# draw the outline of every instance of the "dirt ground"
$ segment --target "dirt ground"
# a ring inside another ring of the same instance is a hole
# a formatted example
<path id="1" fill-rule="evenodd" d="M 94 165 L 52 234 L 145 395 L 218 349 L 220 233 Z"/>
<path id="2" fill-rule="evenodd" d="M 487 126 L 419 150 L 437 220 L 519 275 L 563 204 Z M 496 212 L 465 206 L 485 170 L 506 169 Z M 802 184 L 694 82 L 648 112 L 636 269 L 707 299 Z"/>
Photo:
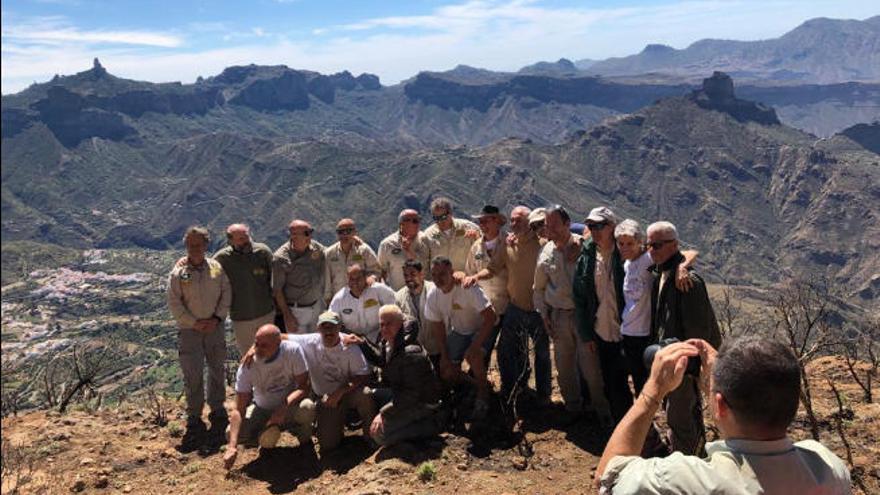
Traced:
<path id="1" fill-rule="evenodd" d="M 527 410 L 523 424 L 524 436 L 485 440 L 447 432 L 437 439 L 375 451 L 352 430 L 339 449 L 324 455 L 309 447 L 299 447 L 294 438 L 284 434 L 278 448 L 260 453 L 255 449 L 248 449 L 239 456 L 236 468 L 227 473 L 222 466 L 222 449 L 207 448 L 191 453 L 180 453 L 180 420 L 173 418 L 169 427 L 153 425 L 150 409 L 130 403 L 117 408 L 94 411 L 77 410 L 64 414 L 37 412 L 3 419 L 3 493 L 12 493 L 17 480 L 22 493 L 29 493 L 238 494 L 277 493 L 356 494 L 450 494 L 478 492 L 488 494 L 549 494 L 590 492 L 592 476 L 607 437 L 589 416 L 571 424 L 559 408 Z M 817 413 L 823 418 L 821 440 L 845 460 L 847 456 L 832 416 L 839 408 L 825 380 L 830 377 L 837 383 L 852 414 L 846 413 L 844 424 L 851 449 L 856 493 L 880 493 L 880 404 L 866 404 L 838 358 L 822 358 L 811 367 Z M 801 413 L 790 431 L 795 439 L 807 438 L 808 429 Z M 423 480 L 419 476 L 419 466 L 428 461 L 434 468 L 422 467 Z M 175 416 L 181 404 L 171 404 Z"/>

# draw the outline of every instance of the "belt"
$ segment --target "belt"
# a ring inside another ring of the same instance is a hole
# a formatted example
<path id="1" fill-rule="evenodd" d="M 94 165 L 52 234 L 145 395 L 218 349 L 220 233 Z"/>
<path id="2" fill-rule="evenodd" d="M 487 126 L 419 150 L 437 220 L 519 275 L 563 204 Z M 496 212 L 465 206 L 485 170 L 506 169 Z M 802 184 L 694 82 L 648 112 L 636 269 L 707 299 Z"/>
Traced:
<path id="1" fill-rule="evenodd" d="M 318 301 L 314 301 L 311 303 L 306 304 L 294 303 L 288 303 L 289 308 L 290 307 L 299 308 L 308 308 L 314 306 L 317 302 Z"/>

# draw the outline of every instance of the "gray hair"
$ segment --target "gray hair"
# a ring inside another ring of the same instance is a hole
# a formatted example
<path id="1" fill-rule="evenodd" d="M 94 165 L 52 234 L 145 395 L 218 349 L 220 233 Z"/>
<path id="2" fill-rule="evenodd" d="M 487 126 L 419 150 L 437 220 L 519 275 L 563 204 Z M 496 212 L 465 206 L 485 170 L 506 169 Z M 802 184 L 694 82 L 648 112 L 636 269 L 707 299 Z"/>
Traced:
<path id="1" fill-rule="evenodd" d="M 206 227 L 200 226 L 190 226 L 186 231 L 183 237 L 183 243 L 185 244 L 187 239 L 192 235 L 197 235 L 202 236 L 206 244 L 210 244 L 210 236 L 209 232 Z"/>
<path id="2" fill-rule="evenodd" d="M 666 240 L 678 240 L 678 235 L 676 227 L 671 223 L 667 221 L 658 221 L 650 225 L 647 230 L 647 235 L 649 236 L 655 232 L 661 235 Z"/>
<path id="3" fill-rule="evenodd" d="M 616 226 L 614 230 L 614 237 L 629 236 L 633 238 L 637 241 L 643 240 L 643 235 L 639 223 L 632 219 L 625 219 Z"/>
<path id="4" fill-rule="evenodd" d="M 395 304 L 387 304 L 380 307 L 378 313 L 379 317 L 387 314 L 392 316 L 396 319 L 402 323 L 405 318 L 403 313 L 401 309 Z"/>
<path id="5" fill-rule="evenodd" d="M 449 198 L 445 197 L 438 197 L 433 199 L 430 205 L 431 212 L 435 209 L 440 208 L 445 210 L 450 213 L 454 212 L 453 211 L 453 203 Z"/>

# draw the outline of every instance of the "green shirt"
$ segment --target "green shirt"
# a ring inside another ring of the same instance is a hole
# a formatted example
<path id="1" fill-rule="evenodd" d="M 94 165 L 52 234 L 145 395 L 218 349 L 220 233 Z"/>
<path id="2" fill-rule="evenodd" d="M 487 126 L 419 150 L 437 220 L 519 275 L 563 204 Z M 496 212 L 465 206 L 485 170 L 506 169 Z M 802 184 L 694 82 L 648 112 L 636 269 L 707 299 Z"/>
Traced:
<path id="1" fill-rule="evenodd" d="M 230 316 L 232 320 L 237 321 L 251 320 L 265 315 L 274 310 L 271 281 L 273 253 L 265 244 L 254 243 L 243 251 L 236 251 L 230 246 L 223 248 L 214 255 L 214 259 L 220 263 L 230 281 L 232 292 L 232 302 L 230 310 Z"/>

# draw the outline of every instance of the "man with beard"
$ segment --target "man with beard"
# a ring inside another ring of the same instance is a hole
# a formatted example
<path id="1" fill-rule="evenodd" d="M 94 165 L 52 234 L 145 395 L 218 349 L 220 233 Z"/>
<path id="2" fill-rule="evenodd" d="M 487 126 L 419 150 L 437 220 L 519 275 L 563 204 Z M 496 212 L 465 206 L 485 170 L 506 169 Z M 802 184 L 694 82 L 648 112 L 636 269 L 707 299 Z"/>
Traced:
<path id="1" fill-rule="evenodd" d="M 425 317 L 425 308 L 427 295 L 435 286 L 433 282 L 425 280 L 425 275 L 422 263 L 416 260 L 407 260 L 403 266 L 404 277 L 406 285 L 395 293 L 395 302 L 401 309 L 404 316 L 417 324 L 417 330 L 418 342 L 432 359 L 432 363 L 439 364 L 439 355 L 440 351 L 438 346 Z"/>
<path id="2" fill-rule="evenodd" d="M 399 230 L 385 238 L 380 244 L 378 252 L 378 260 L 385 283 L 395 291 L 400 290 L 405 284 L 403 266 L 407 260 L 416 260 L 426 267 L 430 259 L 428 247 L 423 243 L 423 236 L 420 231 L 420 223 L 421 219 L 418 212 L 412 209 L 403 209 L 398 216 Z"/>
<path id="3" fill-rule="evenodd" d="M 273 254 L 269 247 L 264 244 L 252 242 L 249 225 L 237 223 L 229 226 L 226 231 L 228 245 L 216 253 L 213 258 L 220 263 L 229 278 L 232 292 L 232 302 L 229 315 L 232 322 L 232 327 L 237 347 L 242 355 L 251 347 L 257 329 L 266 324 L 274 321 L 275 311 L 271 282 Z"/>

